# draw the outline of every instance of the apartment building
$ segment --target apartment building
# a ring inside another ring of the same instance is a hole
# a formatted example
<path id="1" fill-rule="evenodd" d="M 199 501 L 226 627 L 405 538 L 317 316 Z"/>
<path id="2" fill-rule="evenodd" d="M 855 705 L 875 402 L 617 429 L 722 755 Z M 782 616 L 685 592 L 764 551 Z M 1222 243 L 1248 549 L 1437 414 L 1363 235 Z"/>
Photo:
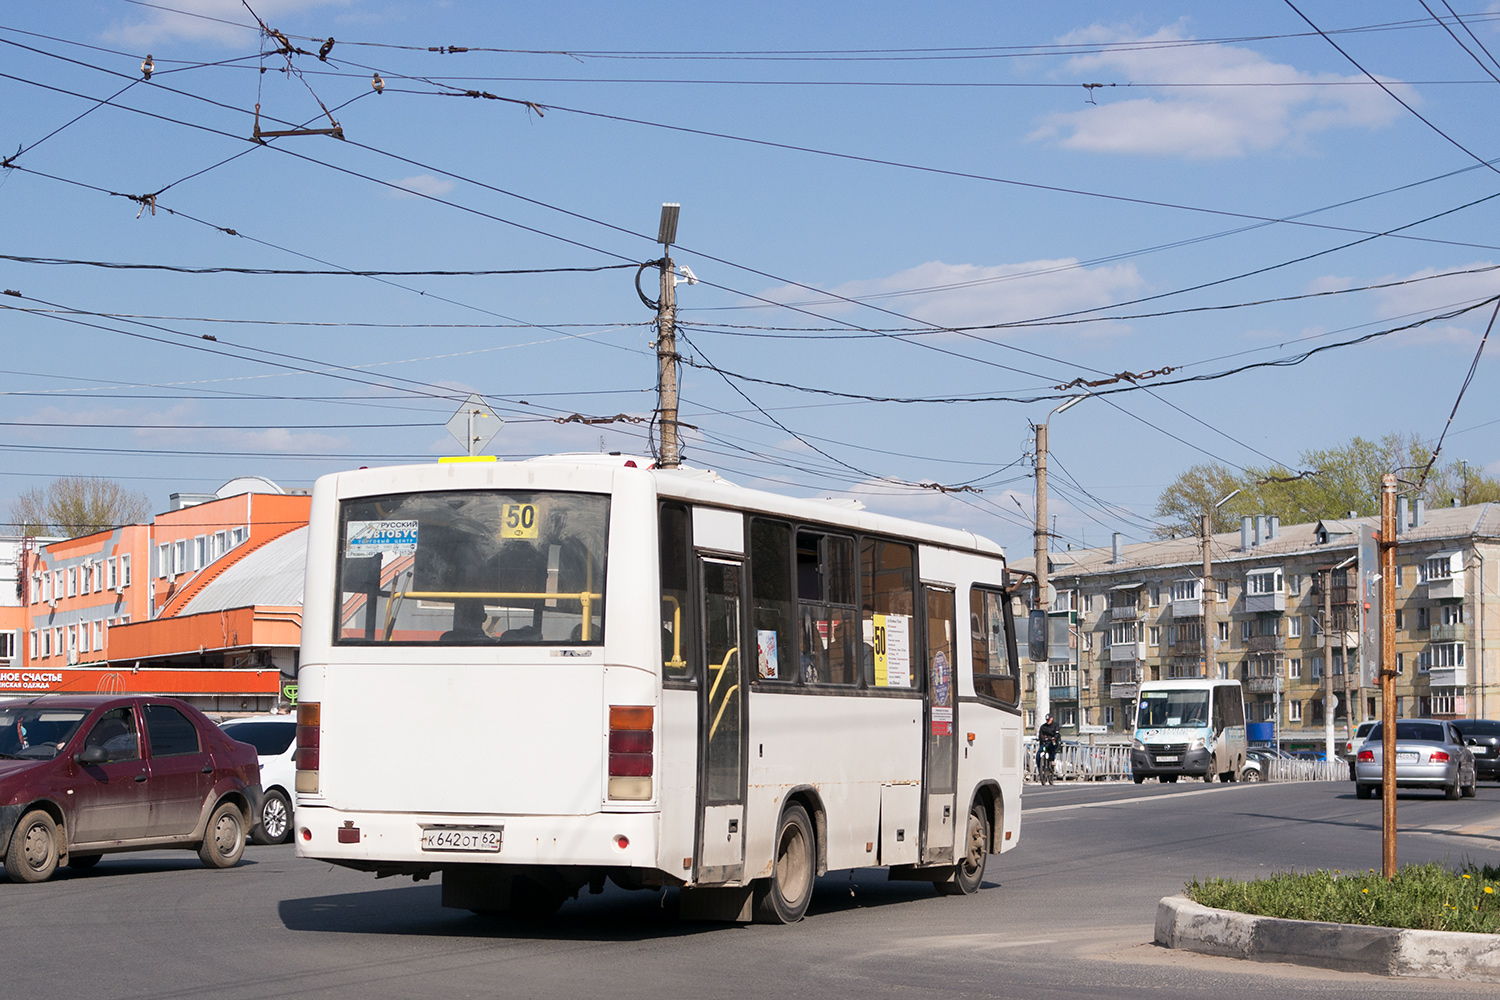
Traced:
<path id="1" fill-rule="evenodd" d="M 1239 532 L 1214 534 L 1210 543 L 1212 585 L 1205 594 L 1201 538 L 1188 538 L 1123 545 L 1118 534 L 1112 547 L 1051 553 L 1049 566 L 1056 599 L 1049 611 L 1049 662 L 1043 671 L 1052 710 L 1066 730 L 1129 733 L 1139 684 L 1142 680 L 1214 676 L 1242 680 L 1250 721 L 1270 723 L 1282 739 L 1321 740 L 1332 680 L 1334 725 L 1340 733 L 1381 714 L 1378 688 L 1359 685 L 1358 535 L 1361 523 L 1379 529 L 1378 518 L 1351 518 L 1283 526 L 1274 517 L 1246 518 Z M 1399 501 L 1396 564 L 1396 713 L 1399 718 L 1500 717 L 1500 660 L 1495 591 L 1500 583 L 1500 503 L 1428 510 Z M 1034 728 L 1036 669 L 1026 661 L 1027 726 Z M 1031 569 L 1030 559 L 1015 562 L 1016 569 Z M 1205 609 L 1210 631 L 1205 644 Z"/>
<path id="2" fill-rule="evenodd" d="M 0 675 L 0 695 L 52 691 L 125 691 L 179 696 L 212 711 L 266 711 L 287 700 L 286 682 L 295 683 L 296 651 L 300 642 L 301 578 L 311 497 L 289 493 L 261 477 L 241 477 L 210 494 L 173 494 L 170 509 L 145 524 L 134 524 L 64 540 L 32 540 L 18 546 L 18 605 L 14 612 L 0 606 L 0 642 L 11 624 L 17 653 Z"/>

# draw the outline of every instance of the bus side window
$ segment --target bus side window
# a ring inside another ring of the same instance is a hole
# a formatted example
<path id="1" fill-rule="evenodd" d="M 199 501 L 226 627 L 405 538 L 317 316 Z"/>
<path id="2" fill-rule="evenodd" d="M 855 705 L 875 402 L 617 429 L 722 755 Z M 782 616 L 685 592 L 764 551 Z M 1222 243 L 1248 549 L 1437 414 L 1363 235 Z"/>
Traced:
<path id="1" fill-rule="evenodd" d="M 799 609 L 800 662 L 803 682 L 854 685 L 858 683 L 862 646 L 856 623 L 853 538 L 799 530 L 796 537 L 797 581 Z"/>
<path id="2" fill-rule="evenodd" d="M 691 520 L 689 510 L 682 504 L 663 503 L 660 508 L 659 537 L 661 592 L 660 608 L 661 620 L 661 652 L 664 681 L 691 681 L 696 673 L 694 666 L 699 654 L 693 624 L 697 619 L 690 585 L 692 560 Z"/>
<path id="3" fill-rule="evenodd" d="M 1015 651 L 1013 616 L 1008 595 L 1003 592 L 973 587 L 970 593 L 970 614 L 973 679 L 976 695 L 1008 705 L 1016 704 L 1019 691 L 1017 657 Z"/>
<path id="4" fill-rule="evenodd" d="M 910 664 L 926 662 L 922 650 L 917 648 L 920 638 L 912 624 L 915 607 L 915 555 L 912 545 L 867 537 L 861 544 L 861 561 L 864 651 L 862 657 L 867 685 L 877 688 L 913 689 L 919 684 Z"/>
<path id="5" fill-rule="evenodd" d="M 755 518 L 750 523 L 750 592 L 752 621 L 757 649 L 756 671 L 753 677 L 758 681 L 796 683 L 800 673 L 794 636 L 794 599 L 791 527 L 788 523 Z"/>

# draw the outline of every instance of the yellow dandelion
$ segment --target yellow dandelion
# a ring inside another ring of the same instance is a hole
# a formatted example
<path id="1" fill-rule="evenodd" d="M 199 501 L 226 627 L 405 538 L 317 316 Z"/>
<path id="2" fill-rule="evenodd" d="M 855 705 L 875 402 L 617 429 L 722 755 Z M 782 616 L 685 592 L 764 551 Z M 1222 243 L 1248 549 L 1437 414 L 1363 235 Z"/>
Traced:
<path id="1" fill-rule="evenodd" d="M 1363 894 L 1368 894 L 1368 888 L 1366 888 L 1361 890 Z"/>
<path id="2" fill-rule="evenodd" d="M 1492 886 L 1485 886 L 1483 891 L 1487 894 L 1493 894 L 1494 890 Z"/>
<path id="3" fill-rule="evenodd" d="M 1472 875 L 1466 874 L 1462 874 L 1462 878 L 1466 879 L 1470 879 Z"/>

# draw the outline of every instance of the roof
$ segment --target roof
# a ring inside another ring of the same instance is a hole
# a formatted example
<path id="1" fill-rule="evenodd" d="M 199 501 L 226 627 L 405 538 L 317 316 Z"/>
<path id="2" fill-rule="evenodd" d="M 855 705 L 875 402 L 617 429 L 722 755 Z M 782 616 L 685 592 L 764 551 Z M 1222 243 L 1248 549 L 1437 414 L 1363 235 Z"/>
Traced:
<path id="1" fill-rule="evenodd" d="M 306 560 L 308 527 L 302 526 L 268 542 L 249 553 L 210 582 L 176 614 L 187 615 L 260 605 L 291 607 L 302 605 Z"/>
<path id="2" fill-rule="evenodd" d="M 1348 519 L 1335 519 L 1280 526 L 1277 537 L 1243 551 L 1239 531 L 1214 533 L 1211 540 L 1212 558 L 1216 564 L 1253 563 L 1262 564 L 1280 557 L 1351 551 L 1356 547 L 1358 525 L 1367 524 L 1379 528 L 1379 516 Z M 1114 563 L 1112 546 L 1050 553 L 1050 575 L 1054 578 L 1079 575 L 1136 573 L 1146 569 L 1202 566 L 1201 541 L 1197 536 L 1124 545 L 1120 561 Z M 1500 540 L 1500 503 L 1485 503 L 1465 507 L 1426 509 L 1423 525 L 1398 534 L 1400 542 L 1461 542 L 1473 539 Z M 1316 533 L 1320 524 L 1333 535 L 1327 544 L 1318 546 Z M 1030 569 L 1035 557 L 1015 561 L 1015 569 Z"/>

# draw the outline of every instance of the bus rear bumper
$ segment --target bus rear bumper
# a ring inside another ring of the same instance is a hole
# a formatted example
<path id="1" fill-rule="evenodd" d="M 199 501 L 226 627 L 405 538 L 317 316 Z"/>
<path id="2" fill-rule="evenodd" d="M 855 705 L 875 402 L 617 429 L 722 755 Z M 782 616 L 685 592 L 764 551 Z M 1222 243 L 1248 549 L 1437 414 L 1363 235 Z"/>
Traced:
<path id="1" fill-rule="evenodd" d="M 297 856 L 368 870 L 414 871 L 464 864 L 656 868 L 659 817 L 656 813 L 599 813 L 581 816 L 490 816 L 356 812 L 302 803 L 296 813 L 295 847 Z M 456 846 L 437 847 L 431 838 L 424 849 L 424 832 L 452 832 L 445 840 Z"/>

